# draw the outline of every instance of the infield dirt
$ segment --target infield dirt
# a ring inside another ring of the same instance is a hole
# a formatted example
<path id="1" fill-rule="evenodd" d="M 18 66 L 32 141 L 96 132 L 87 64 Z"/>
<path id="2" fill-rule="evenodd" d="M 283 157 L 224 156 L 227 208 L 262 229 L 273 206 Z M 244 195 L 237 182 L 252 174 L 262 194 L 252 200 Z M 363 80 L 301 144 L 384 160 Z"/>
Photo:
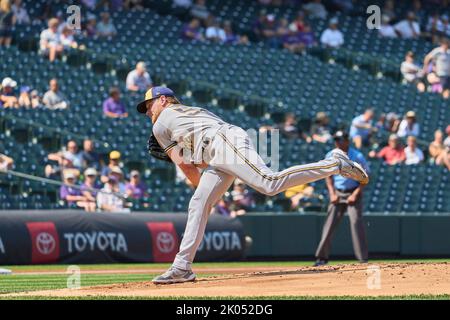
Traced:
<path id="1" fill-rule="evenodd" d="M 10 294 L 16 296 L 81 297 L 106 296 L 188 297 L 220 297 L 241 296 L 245 297 L 260 296 L 395 296 L 428 294 L 433 295 L 450 294 L 450 263 L 381 263 L 379 264 L 363 264 L 326 266 L 318 268 L 311 267 L 263 268 L 231 268 L 227 269 L 221 268 L 193 269 L 198 273 L 214 273 L 223 275 L 198 278 L 196 282 L 190 283 L 167 285 L 153 285 L 151 281 L 86 287 L 77 290 L 67 289 Z M 156 272 L 153 268 L 149 272 Z M 110 274 L 111 270 L 104 271 Z M 120 273 L 120 269 L 115 272 Z"/>

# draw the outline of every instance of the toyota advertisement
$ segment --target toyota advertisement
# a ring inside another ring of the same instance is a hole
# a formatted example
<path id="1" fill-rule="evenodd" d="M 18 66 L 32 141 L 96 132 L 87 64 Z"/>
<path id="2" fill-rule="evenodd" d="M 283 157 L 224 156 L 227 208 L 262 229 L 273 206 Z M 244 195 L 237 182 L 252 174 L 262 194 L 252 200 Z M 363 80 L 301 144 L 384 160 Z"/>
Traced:
<path id="1" fill-rule="evenodd" d="M 16 211 L 4 212 L 0 215 L 0 264 L 7 264 L 98 263 L 123 262 L 172 262 L 179 248 L 187 218 L 184 214 L 148 214 L 144 213 L 122 214 L 87 214 L 79 211 L 51 212 L 42 211 L 30 213 Z M 200 246 L 196 257 L 196 261 L 228 261 L 242 259 L 245 251 L 245 237 L 241 223 L 237 220 L 230 219 L 219 216 L 212 216 L 208 223 L 204 238 Z"/>

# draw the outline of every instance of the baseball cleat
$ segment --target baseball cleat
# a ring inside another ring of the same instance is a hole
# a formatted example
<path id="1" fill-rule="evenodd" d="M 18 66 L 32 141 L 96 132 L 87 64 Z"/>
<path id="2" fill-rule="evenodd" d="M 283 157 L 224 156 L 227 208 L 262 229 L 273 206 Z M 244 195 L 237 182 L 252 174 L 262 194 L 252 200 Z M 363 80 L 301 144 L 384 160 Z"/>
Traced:
<path id="1" fill-rule="evenodd" d="M 350 160 L 347 154 L 343 151 L 337 148 L 332 151 L 331 155 L 340 162 L 339 168 L 340 170 L 340 175 L 357 181 L 364 185 L 369 183 L 369 177 L 368 175 L 361 165 L 355 162 Z"/>
<path id="2" fill-rule="evenodd" d="M 328 260 L 320 259 L 316 260 L 316 261 L 313 266 L 316 267 L 324 266 L 328 264 Z"/>
<path id="3" fill-rule="evenodd" d="M 170 284 L 177 283 L 190 282 L 195 280 L 196 279 L 196 275 L 191 271 L 193 270 L 183 270 L 173 267 L 171 267 L 163 274 L 153 279 L 152 282 L 156 284 Z"/>

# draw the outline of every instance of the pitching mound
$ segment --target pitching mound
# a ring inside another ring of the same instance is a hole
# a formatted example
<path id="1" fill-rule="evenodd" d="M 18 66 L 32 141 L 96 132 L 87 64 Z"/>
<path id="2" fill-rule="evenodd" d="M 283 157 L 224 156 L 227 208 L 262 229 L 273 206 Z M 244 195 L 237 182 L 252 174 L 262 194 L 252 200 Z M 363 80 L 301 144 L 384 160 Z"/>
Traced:
<path id="1" fill-rule="evenodd" d="M 265 271 L 247 270 L 253 272 L 231 274 L 215 277 L 199 278 L 196 282 L 170 285 L 155 285 L 150 282 L 129 283 L 89 287 L 76 290 L 69 289 L 23 293 L 17 295 L 70 297 L 81 296 L 137 296 L 160 297 L 190 296 L 201 297 L 224 296 L 340 296 L 392 296 L 430 294 L 434 295 L 445 294 L 450 294 L 450 263 L 402 263 L 401 264 L 355 265 L 349 265 L 327 266 L 318 268 L 308 267 L 301 268 Z"/>

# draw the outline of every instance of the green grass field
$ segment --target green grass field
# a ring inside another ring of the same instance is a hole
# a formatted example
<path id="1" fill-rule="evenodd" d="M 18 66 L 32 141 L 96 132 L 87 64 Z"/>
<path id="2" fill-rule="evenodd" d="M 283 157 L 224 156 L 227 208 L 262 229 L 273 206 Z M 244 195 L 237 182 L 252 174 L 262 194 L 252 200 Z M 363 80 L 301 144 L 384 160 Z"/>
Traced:
<path id="1" fill-rule="evenodd" d="M 0 300 L 33 299 L 62 299 L 35 296 L 19 297 L 21 296 L 7 297 L 4 294 L 57 289 L 62 289 L 67 287 L 67 279 L 70 274 L 66 272 L 68 265 L 42 265 L 30 266 L 26 266 L 1 266 L 14 272 L 10 275 L 0 275 Z M 157 270 L 167 268 L 169 264 L 98 264 L 94 265 L 80 265 L 81 273 L 81 287 L 113 284 L 149 281 L 160 272 Z M 203 268 L 219 268 L 258 267 L 293 267 L 310 266 L 311 262 L 240 262 L 218 263 L 196 263 L 194 267 Z M 400 297 L 376 297 L 376 298 L 344 296 L 338 297 L 317 297 L 288 296 L 284 297 L 252 297 L 248 299 L 265 299 L 296 299 L 300 300 L 311 299 L 397 299 Z M 427 259 L 425 260 L 371 260 L 371 263 L 397 263 L 416 262 L 427 263 L 438 262 L 449 262 L 449 259 Z M 450 295 L 413 295 L 411 296 L 402 296 L 401 299 L 450 299 Z M 136 297 L 130 298 L 126 297 L 90 296 L 92 297 L 74 298 L 70 299 L 156 299 L 147 297 Z M 246 297 L 209 297 L 206 299 L 246 299 Z M 221 275 L 219 274 L 198 272 L 198 277 L 207 277 Z M 205 297 L 174 297 L 168 299 L 205 299 Z M 89 272 L 94 272 L 100 270 L 111 270 L 111 273 L 94 274 Z M 339 261 L 331 264 L 337 264 L 354 263 L 354 261 Z M 27 274 L 27 272 L 39 273 L 40 272 L 53 272 L 56 274 Z M 133 270 L 133 273 L 126 273 L 127 269 L 129 271 Z M 122 269 L 125 273 L 119 273 Z M 117 274 L 114 270 L 118 270 Z"/>

